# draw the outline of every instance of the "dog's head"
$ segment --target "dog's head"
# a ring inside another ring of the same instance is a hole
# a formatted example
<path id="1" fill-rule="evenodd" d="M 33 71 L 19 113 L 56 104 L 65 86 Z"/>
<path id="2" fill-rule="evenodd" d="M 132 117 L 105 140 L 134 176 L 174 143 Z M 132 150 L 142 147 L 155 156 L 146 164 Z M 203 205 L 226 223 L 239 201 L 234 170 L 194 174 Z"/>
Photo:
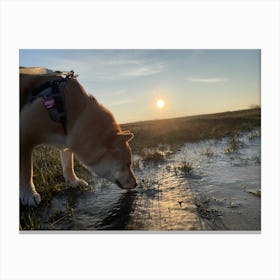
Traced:
<path id="1" fill-rule="evenodd" d="M 114 137 L 110 137 L 106 145 L 107 148 L 97 161 L 90 165 L 90 169 L 92 169 L 96 174 L 109 180 L 117 184 L 120 188 L 127 189 L 131 189 L 136 187 L 137 185 L 135 176 L 132 170 L 132 156 L 130 147 L 128 142 L 132 139 L 134 135 L 127 131 L 123 132 L 119 132 Z"/>

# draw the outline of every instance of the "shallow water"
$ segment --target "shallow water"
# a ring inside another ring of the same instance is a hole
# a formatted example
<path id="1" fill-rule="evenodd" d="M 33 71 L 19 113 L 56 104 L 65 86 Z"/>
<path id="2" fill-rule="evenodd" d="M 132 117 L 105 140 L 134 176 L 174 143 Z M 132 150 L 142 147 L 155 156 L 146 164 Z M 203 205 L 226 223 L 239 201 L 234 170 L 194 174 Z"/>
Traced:
<path id="1" fill-rule="evenodd" d="M 175 155 L 175 160 L 180 160 L 182 156 L 194 165 L 194 176 L 189 176 L 188 180 L 190 188 L 199 196 L 207 197 L 210 207 L 218 210 L 221 215 L 225 227 L 232 230 L 260 230 L 261 226 L 261 201 L 260 197 L 261 183 L 261 141 L 260 136 L 250 140 L 248 133 L 242 133 L 239 138 L 243 146 L 235 153 L 231 154 L 227 154 L 223 151 L 228 145 L 228 138 L 221 141 L 206 141 L 199 143 L 185 145 L 181 152 Z M 208 148 L 211 148 L 213 155 L 209 156 L 202 153 Z M 261 130 L 256 130 L 259 135 Z"/>
<path id="2" fill-rule="evenodd" d="M 249 139 L 249 133 L 244 133 L 239 136 L 242 146 L 235 152 L 231 154 L 225 153 L 225 149 L 228 145 L 229 139 L 225 138 L 219 141 L 212 140 L 195 143 L 187 143 L 161 163 L 143 162 L 139 156 L 135 155 L 138 167 L 135 172 L 139 181 L 139 186 L 136 190 L 127 192 L 105 181 L 96 178 L 92 181 L 88 190 L 67 189 L 55 195 L 50 204 L 43 214 L 44 220 L 43 229 L 88 230 L 261 230 L 261 200 L 260 196 L 261 182 L 261 147 L 260 130 L 256 131 L 257 138 Z M 185 174 L 178 171 L 183 161 L 191 164 L 192 170 Z"/>

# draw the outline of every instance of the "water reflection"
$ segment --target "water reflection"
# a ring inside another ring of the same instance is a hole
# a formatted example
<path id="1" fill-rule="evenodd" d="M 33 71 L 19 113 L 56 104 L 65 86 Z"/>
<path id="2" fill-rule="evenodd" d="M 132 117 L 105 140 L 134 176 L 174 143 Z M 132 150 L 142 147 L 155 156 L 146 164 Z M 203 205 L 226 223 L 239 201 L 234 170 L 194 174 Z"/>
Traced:
<path id="1" fill-rule="evenodd" d="M 137 192 L 135 191 L 128 191 L 122 195 L 118 201 L 108 213 L 108 215 L 102 220 L 98 226 L 98 229 L 103 230 L 122 230 L 126 229 L 126 225 L 127 225 L 131 218 L 131 213 L 133 210 L 134 206 L 134 202 L 137 196 Z"/>

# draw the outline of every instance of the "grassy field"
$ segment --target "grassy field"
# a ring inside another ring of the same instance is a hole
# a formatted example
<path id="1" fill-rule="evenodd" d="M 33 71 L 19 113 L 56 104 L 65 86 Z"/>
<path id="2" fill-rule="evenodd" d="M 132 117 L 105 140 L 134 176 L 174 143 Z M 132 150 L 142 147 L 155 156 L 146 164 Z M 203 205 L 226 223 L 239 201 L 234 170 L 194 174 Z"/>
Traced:
<path id="1" fill-rule="evenodd" d="M 134 133 L 135 137 L 131 142 L 132 151 L 142 156 L 147 156 L 144 152 L 145 148 L 156 148 L 159 144 L 168 145 L 171 151 L 175 152 L 178 147 L 187 142 L 194 142 L 209 139 L 219 139 L 226 136 L 231 137 L 243 131 L 251 131 L 253 128 L 261 126 L 261 109 L 248 109 L 239 111 L 205 115 L 169 119 L 138 122 L 120 125 L 123 130 L 129 130 Z M 36 208 L 21 207 L 20 212 L 20 230 L 40 229 L 42 215 L 48 207 L 54 193 L 63 191 L 67 188 L 62 175 L 62 169 L 60 164 L 59 153 L 57 149 L 51 146 L 41 145 L 35 149 L 33 153 L 34 175 L 34 183 L 38 192 L 42 195 L 42 203 Z M 77 160 L 75 163 L 75 170 L 78 176 L 86 180 L 91 178 L 90 174 Z M 59 218 L 64 215 L 71 215 L 71 207 L 66 208 L 64 213 L 58 213 L 54 220 Z"/>
<path id="2" fill-rule="evenodd" d="M 245 131 L 249 131 L 255 127 L 261 125 L 261 109 L 249 109 L 240 111 L 194 116 L 160 120 L 147 121 L 125 124 L 121 125 L 123 130 L 129 130 L 134 133 L 135 137 L 131 143 L 131 146 L 134 152 L 141 154 L 143 150 L 143 147 L 156 147 L 159 143 L 173 146 L 177 146 L 187 142 L 194 142 L 209 139 L 219 139 L 226 136 L 232 136 L 238 132 Z"/>

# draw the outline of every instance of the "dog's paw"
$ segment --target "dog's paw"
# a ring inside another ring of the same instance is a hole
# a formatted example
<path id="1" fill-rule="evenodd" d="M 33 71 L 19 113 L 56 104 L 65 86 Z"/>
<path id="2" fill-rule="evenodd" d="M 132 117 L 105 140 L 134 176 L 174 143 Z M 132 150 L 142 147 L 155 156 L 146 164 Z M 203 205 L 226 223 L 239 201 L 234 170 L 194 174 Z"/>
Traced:
<path id="1" fill-rule="evenodd" d="M 79 187 L 83 188 L 88 187 L 88 183 L 82 179 L 79 179 L 69 182 L 70 186 L 73 187 Z"/>
<path id="2" fill-rule="evenodd" d="M 31 193 L 24 192 L 26 193 L 21 193 L 20 198 L 21 202 L 23 205 L 34 206 L 38 206 L 41 201 L 41 197 L 39 193 L 35 192 Z"/>

